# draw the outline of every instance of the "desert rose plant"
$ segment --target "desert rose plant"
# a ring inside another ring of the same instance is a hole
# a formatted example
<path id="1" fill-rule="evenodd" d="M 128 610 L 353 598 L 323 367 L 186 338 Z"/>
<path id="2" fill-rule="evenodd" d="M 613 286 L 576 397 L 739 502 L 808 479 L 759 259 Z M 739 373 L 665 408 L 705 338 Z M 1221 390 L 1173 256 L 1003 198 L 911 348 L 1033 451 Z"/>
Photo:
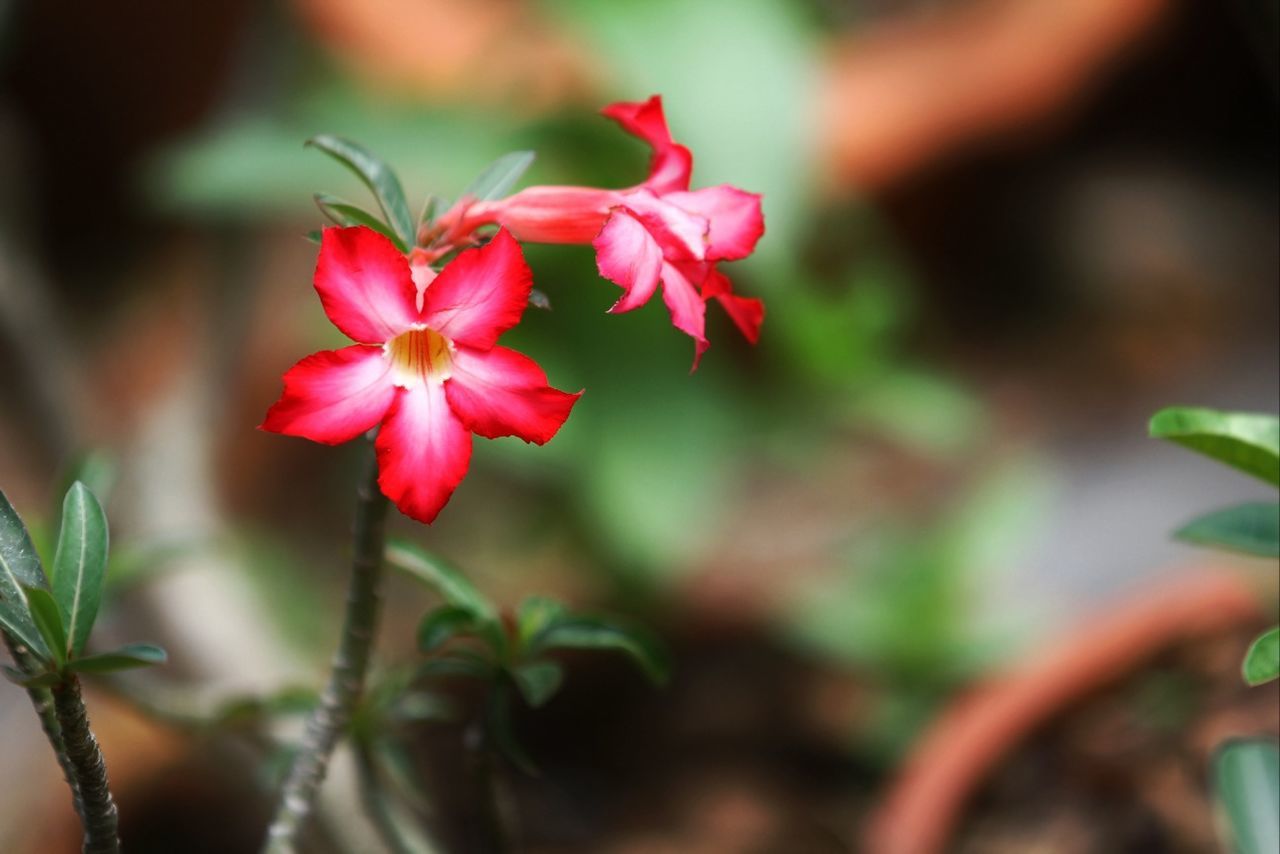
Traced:
<path id="1" fill-rule="evenodd" d="M 259 429 L 331 445 L 360 441 L 368 461 L 357 488 L 349 585 L 338 645 L 323 692 L 309 701 L 305 732 L 290 757 L 263 850 L 282 853 L 297 850 L 337 742 L 349 737 L 357 760 L 363 808 L 390 851 L 413 850 L 429 833 L 396 820 L 395 792 L 387 792 L 378 763 L 407 721 L 429 716 L 420 686 L 443 674 L 473 677 L 487 685 L 485 709 L 474 739 L 487 761 L 500 756 L 527 770 L 535 764 L 516 741 L 508 725 L 513 701 L 537 708 L 555 694 L 564 679 L 563 665 L 550 654 L 563 649 L 609 650 L 627 655 L 657 682 L 665 678 L 666 662 L 658 643 L 642 629 L 535 596 L 506 613 L 469 582 L 464 573 L 409 541 L 386 542 L 384 530 L 389 507 L 426 526 L 439 516 L 468 473 L 474 438 L 516 437 L 539 446 L 555 437 L 584 392 L 555 389 L 534 358 L 499 344 L 532 304 L 546 307 L 522 252 L 521 242 L 591 243 L 601 276 L 624 290 L 610 312 L 639 309 L 660 289 L 673 325 L 695 341 L 694 368 L 706 350 L 705 305 L 717 301 L 750 342 L 756 342 L 765 310 L 759 300 L 736 295 L 720 264 L 749 256 L 764 230 L 759 196 L 727 185 L 690 190 L 692 154 L 672 139 L 657 96 L 643 102 L 613 104 L 602 112 L 654 149 L 648 178 L 626 189 L 540 186 L 509 194 L 534 156 L 520 151 L 496 160 L 450 207 L 431 196 L 418 217 L 411 215 L 401 183 L 390 167 L 356 143 L 323 134 L 308 143 L 358 175 L 377 201 L 377 213 L 324 193 L 314 199 L 332 225 L 312 234 L 319 247 L 313 283 L 325 315 L 352 343 L 306 356 L 283 374 L 283 391 Z M 88 648 L 107 566 L 107 517 L 90 489 L 77 482 L 67 494 L 51 574 L 47 574 L 18 512 L 0 495 L 0 631 L 15 663 L 3 673 L 28 691 L 82 819 L 86 852 L 119 851 L 117 810 L 80 693 L 80 676 L 164 662 L 160 648 L 137 644 L 94 654 Z M 424 659 L 411 669 L 382 668 L 369 689 L 383 575 L 388 565 L 421 582 L 441 600 L 422 619 L 416 643 Z M 237 705 L 262 711 L 297 704 L 298 695 L 279 702 L 267 697 Z M 504 848 L 504 831 L 496 825 L 486 844 Z"/>

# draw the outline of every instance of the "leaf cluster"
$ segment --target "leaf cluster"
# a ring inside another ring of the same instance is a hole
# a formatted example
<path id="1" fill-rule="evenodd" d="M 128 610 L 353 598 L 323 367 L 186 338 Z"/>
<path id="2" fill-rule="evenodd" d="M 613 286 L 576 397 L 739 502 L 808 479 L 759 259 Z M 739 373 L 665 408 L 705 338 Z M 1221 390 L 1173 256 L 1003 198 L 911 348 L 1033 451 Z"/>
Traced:
<path id="1" fill-rule="evenodd" d="M 63 682 L 78 673 L 104 673 L 162 663 L 167 659 L 163 649 L 149 644 L 129 644 L 108 652 L 86 654 L 89 638 L 100 608 L 106 575 L 109 541 L 108 519 L 95 495 L 82 481 L 75 481 L 65 493 L 51 574 L 47 574 L 25 525 L 6 497 L 0 492 L 0 629 L 26 651 L 18 667 L 4 667 L 4 676 L 25 687 L 48 687 Z"/>
<path id="2" fill-rule="evenodd" d="M 1275 487 L 1280 487 L 1280 418 L 1264 414 L 1227 412 L 1204 408 L 1171 407 L 1158 412 L 1150 421 L 1150 435 L 1182 445 L 1258 478 Z M 1280 502 L 1249 502 L 1210 512 L 1178 528 L 1174 536 L 1186 542 L 1266 558 L 1280 557 Z M 1243 678 L 1251 685 L 1258 685 L 1280 678 L 1280 627 L 1273 627 L 1255 639 L 1246 653 L 1242 667 Z"/>
<path id="3" fill-rule="evenodd" d="M 417 678 L 460 676 L 482 680 L 491 687 L 485 725 L 490 742 L 513 763 L 531 772 L 534 765 L 517 743 L 510 729 L 511 701 L 518 696 L 531 708 L 542 707 L 557 694 L 565 679 L 565 667 L 555 654 L 569 650 L 599 650 L 624 654 L 654 683 L 664 684 L 670 671 L 666 654 L 657 639 L 648 632 L 609 617 L 573 611 L 560 602 L 544 597 L 529 597 L 511 613 L 504 614 L 454 567 L 404 540 L 389 542 L 386 555 L 389 564 L 425 585 L 444 601 L 424 615 L 417 630 L 418 649 L 426 659 L 416 670 Z"/>

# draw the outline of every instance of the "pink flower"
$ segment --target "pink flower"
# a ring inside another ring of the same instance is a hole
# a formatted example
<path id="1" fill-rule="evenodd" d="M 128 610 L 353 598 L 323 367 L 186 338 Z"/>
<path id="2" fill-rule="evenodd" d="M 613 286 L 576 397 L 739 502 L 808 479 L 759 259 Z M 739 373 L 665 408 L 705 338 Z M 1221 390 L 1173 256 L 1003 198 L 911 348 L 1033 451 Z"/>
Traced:
<path id="1" fill-rule="evenodd" d="M 331 322 L 357 344 L 337 350 L 318 352 L 300 361 L 284 375 L 284 395 L 269 409 L 261 429 L 330 444 L 344 443 L 381 424 L 375 443 L 381 491 L 406 515 L 428 524 L 436 517 L 468 470 L 473 432 L 488 438 L 513 435 L 541 445 L 557 433 L 581 393 L 569 394 L 549 387 L 544 372 L 526 355 L 495 345 L 500 335 L 518 323 L 527 305 L 533 279 L 515 239 L 502 230 L 485 247 L 463 251 L 439 273 L 409 262 L 388 239 L 367 227 L 325 229 L 313 284 Z"/>
<path id="2" fill-rule="evenodd" d="M 765 308 L 760 300 L 735 296 L 729 279 L 717 270 L 717 262 L 747 258 L 765 230 L 759 196 L 725 184 L 689 191 L 692 156 L 688 149 L 671 139 L 659 95 L 641 103 L 616 103 L 601 112 L 650 145 L 653 151 L 648 179 L 622 191 L 572 186 L 533 186 L 500 201 L 471 204 L 465 199 L 444 217 L 453 240 L 485 224 L 500 224 L 524 242 L 591 244 L 596 248 L 599 273 L 625 290 L 610 312 L 626 312 L 646 303 L 660 286 L 674 325 L 696 340 L 695 366 L 708 345 L 705 335 L 705 301 L 716 298 L 749 341 L 756 343 Z"/>

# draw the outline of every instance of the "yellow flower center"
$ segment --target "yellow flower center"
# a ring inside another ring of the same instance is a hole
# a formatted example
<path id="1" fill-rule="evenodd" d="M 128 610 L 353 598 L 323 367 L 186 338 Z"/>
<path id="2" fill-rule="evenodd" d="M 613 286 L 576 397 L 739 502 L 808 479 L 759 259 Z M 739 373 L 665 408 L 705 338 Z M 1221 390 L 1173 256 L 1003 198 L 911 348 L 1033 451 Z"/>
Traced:
<path id="1" fill-rule="evenodd" d="M 407 388 L 429 381 L 442 382 L 450 377 L 452 370 L 452 343 L 447 339 L 431 329 L 414 329 L 401 334 L 384 345 L 384 353 L 391 363 L 395 384 Z"/>

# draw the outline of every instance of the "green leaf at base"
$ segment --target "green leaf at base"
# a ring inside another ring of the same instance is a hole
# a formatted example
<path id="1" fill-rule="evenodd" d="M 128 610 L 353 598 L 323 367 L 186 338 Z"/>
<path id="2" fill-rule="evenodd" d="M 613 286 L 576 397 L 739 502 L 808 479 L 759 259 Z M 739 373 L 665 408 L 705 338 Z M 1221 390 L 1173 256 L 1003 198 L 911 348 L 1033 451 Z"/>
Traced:
<path id="1" fill-rule="evenodd" d="M 408 253 L 409 248 L 391 228 L 374 215 L 358 207 L 335 196 L 323 193 L 315 193 L 313 198 L 317 206 L 325 216 L 338 226 L 365 226 L 381 234 L 391 240 L 398 250 L 403 253 Z"/>
<path id="2" fill-rule="evenodd" d="M 69 661 L 65 667 L 69 670 L 82 673 L 104 673 L 162 664 L 167 661 L 167 653 L 160 647 L 149 644 L 129 644 L 115 650 Z"/>
<path id="3" fill-rule="evenodd" d="M 0 491 L 0 626 L 39 657 L 48 659 L 50 654 L 30 614 L 24 588 L 47 588 L 48 584 L 40 564 L 39 558 L 26 527 L 4 494 Z"/>
<path id="4" fill-rule="evenodd" d="M 39 588 L 25 588 L 25 592 L 31 615 L 45 645 L 52 655 L 53 662 L 60 666 L 66 660 L 68 643 L 66 630 L 59 612 L 59 608 L 51 593 Z"/>
<path id="5" fill-rule="evenodd" d="M 1263 633 L 1252 642 L 1246 653 L 1242 666 L 1242 676 L 1249 685 L 1256 686 L 1280 678 L 1280 626 L 1276 626 Z"/>
<path id="6" fill-rule="evenodd" d="M 1218 510 L 1199 517 L 1175 532 L 1175 538 L 1199 545 L 1221 548 L 1262 557 L 1280 557 L 1280 503 L 1252 502 Z"/>
<path id="7" fill-rule="evenodd" d="M 1259 739 L 1230 741 L 1218 750 L 1213 762 L 1213 788 L 1219 803 L 1226 839 L 1224 849 L 1243 854 L 1273 854 L 1280 849 L 1280 747 L 1273 741 Z"/>
<path id="8" fill-rule="evenodd" d="M 1262 479 L 1275 486 L 1280 486 L 1280 419 L 1264 414 L 1224 412 L 1205 408 L 1171 407 L 1160 411 L 1151 420 L 1149 428 L 1151 436 L 1172 441 L 1211 457 Z"/>
<path id="9" fill-rule="evenodd" d="M 626 627 L 604 618 L 588 616 L 570 616 L 554 622 L 529 643 L 529 654 L 556 649 L 588 649 L 617 651 L 629 655 L 651 680 L 660 684 L 667 680 L 669 673 L 668 660 L 659 642 L 649 633 L 634 627 Z"/>
<path id="10" fill-rule="evenodd" d="M 75 482 L 68 491 L 63 502 L 63 512 L 52 577 L 52 589 L 66 637 L 63 658 L 77 656 L 83 651 L 99 609 L 105 577 L 109 536 L 106 516 L 96 497 L 82 482 Z"/>
<path id="11" fill-rule="evenodd" d="M 322 134 L 311 138 L 306 144 L 322 151 L 344 165 L 365 183 L 377 200 L 393 232 L 398 235 L 403 246 L 413 246 L 416 236 L 413 218 L 408 208 L 403 189 L 396 175 L 386 163 L 358 144 L 332 135 Z"/>
<path id="12" fill-rule="evenodd" d="M 497 620 L 497 610 L 456 568 L 412 543 L 397 539 L 390 539 L 387 544 L 385 555 L 389 564 L 427 586 L 441 596 L 447 604 L 468 610 L 479 619 Z"/>
<path id="13" fill-rule="evenodd" d="M 33 674 L 26 673 L 16 668 L 5 665 L 0 665 L 0 672 L 8 681 L 25 688 L 46 688 L 58 684 L 61 680 L 59 674 L 47 671 Z"/>
<path id="14" fill-rule="evenodd" d="M 518 666 L 511 671 L 512 676 L 523 697 L 530 706 L 536 708 L 546 703 L 561 687 L 564 677 L 563 667 L 559 663 L 548 661 L 535 661 Z"/>
<path id="15" fill-rule="evenodd" d="M 427 653 L 432 652 L 457 635 L 475 628 L 474 616 L 468 609 L 447 605 L 429 612 L 420 623 L 417 636 L 419 652 Z"/>
<path id="16" fill-rule="evenodd" d="M 535 154 L 531 151 L 517 151 L 505 154 L 493 161 L 462 193 L 462 198 L 477 201 L 489 201 L 503 197 L 509 192 L 535 159 Z"/>

